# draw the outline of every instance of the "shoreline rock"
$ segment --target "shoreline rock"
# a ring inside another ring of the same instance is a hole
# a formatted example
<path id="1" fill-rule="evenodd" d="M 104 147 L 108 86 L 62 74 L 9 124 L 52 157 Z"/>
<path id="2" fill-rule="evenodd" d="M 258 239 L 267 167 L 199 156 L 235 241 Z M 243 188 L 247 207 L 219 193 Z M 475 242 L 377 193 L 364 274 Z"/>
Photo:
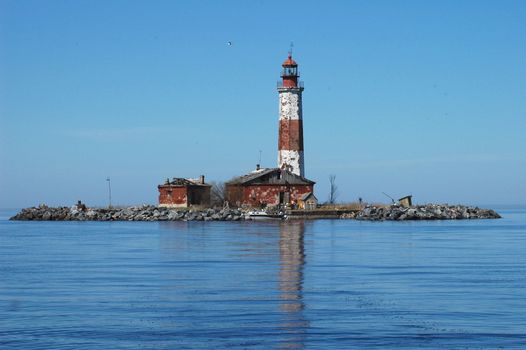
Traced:
<path id="1" fill-rule="evenodd" d="M 9 220 L 32 221 L 213 221 L 238 221 L 244 219 L 244 215 L 240 209 L 212 209 L 194 210 L 196 209 L 185 210 L 170 208 L 158 207 L 150 205 L 134 206 L 122 208 L 80 208 L 76 205 L 69 207 L 49 207 L 45 205 L 23 209 Z"/>
<path id="2" fill-rule="evenodd" d="M 251 220 L 246 215 L 246 211 L 236 208 L 214 209 L 185 209 L 167 208 L 150 205 L 134 206 L 122 208 L 91 208 L 75 205 L 71 207 L 49 207 L 45 205 L 23 209 L 9 220 L 28 221 L 232 221 Z M 367 206 L 360 211 L 346 213 L 333 218 L 376 221 L 437 220 L 482 219 L 494 219 L 502 217 L 493 210 L 469 206 L 440 204 L 427 204 L 409 207 L 404 207 L 399 205 L 383 206 Z M 307 215 L 298 219 L 320 218 L 315 215 Z"/>
<path id="3" fill-rule="evenodd" d="M 404 207 L 399 205 L 394 205 L 383 207 L 367 206 L 355 214 L 353 218 L 357 220 L 382 221 L 387 220 L 395 221 L 418 220 L 449 220 L 472 219 L 497 219 L 502 217 L 498 213 L 490 209 L 482 209 L 477 207 L 460 205 L 436 204 L 427 204 L 408 207 Z"/>

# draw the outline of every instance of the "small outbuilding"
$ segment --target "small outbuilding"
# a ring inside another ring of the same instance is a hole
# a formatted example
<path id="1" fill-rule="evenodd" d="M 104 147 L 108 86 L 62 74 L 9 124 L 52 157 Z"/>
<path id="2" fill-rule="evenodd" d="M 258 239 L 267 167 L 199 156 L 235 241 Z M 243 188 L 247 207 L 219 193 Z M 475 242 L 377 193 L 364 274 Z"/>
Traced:
<path id="1" fill-rule="evenodd" d="M 315 210 L 318 204 L 318 201 L 314 194 L 311 192 L 308 193 L 306 193 L 301 196 L 300 197 L 298 201 L 298 207 L 299 209 L 308 210 Z"/>
<path id="2" fill-rule="evenodd" d="M 404 207 L 411 207 L 412 205 L 412 195 L 408 195 L 408 196 L 403 197 L 399 199 L 398 200 L 399 204 Z"/>
<path id="3" fill-rule="evenodd" d="M 159 207 L 179 207 L 202 206 L 210 206 L 210 199 L 211 185 L 205 183 L 204 176 L 200 176 L 199 179 L 173 178 L 170 182 L 168 178 L 164 184 L 158 186 L 159 194 Z"/>
<path id="4" fill-rule="evenodd" d="M 276 168 L 257 168 L 256 170 L 248 174 L 234 178 L 226 183 L 227 200 L 231 205 L 244 206 L 259 207 L 283 205 L 294 205 L 298 203 L 301 197 L 305 194 L 313 192 L 315 182 L 293 173 L 287 170 Z"/>

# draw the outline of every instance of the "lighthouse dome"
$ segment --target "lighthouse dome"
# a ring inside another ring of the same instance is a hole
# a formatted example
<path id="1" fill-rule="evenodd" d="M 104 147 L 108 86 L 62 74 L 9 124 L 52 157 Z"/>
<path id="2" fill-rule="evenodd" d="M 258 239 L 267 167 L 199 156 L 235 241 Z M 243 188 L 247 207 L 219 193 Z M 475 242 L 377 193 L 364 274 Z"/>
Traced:
<path id="1" fill-rule="evenodd" d="M 291 54 L 289 54 L 287 59 L 283 62 L 282 66 L 285 67 L 297 67 L 297 64 L 295 60 L 293 59 Z"/>

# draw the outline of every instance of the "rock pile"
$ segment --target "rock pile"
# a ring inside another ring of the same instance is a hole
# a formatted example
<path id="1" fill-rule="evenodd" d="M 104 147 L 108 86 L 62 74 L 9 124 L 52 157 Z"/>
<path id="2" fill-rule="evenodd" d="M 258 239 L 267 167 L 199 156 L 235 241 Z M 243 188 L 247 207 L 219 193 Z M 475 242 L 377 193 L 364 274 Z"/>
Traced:
<path id="1" fill-rule="evenodd" d="M 23 209 L 10 220 L 44 220 L 67 221 L 209 221 L 213 220 L 220 221 L 239 221 L 245 218 L 243 213 L 237 209 L 215 209 L 193 210 L 179 210 L 171 208 L 164 208 L 148 205 L 127 207 L 125 208 L 88 208 L 75 205 L 71 207 L 49 207 L 45 205 L 39 205 L 41 206 Z"/>
<path id="2" fill-rule="evenodd" d="M 246 213 L 239 209 L 205 209 L 201 210 L 165 208 L 148 205 L 119 208 L 89 208 L 83 205 L 75 205 L 71 207 L 49 207 L 45 205 L 23 209 L 10 220 L 43 220 L 66 221 L 237 221 L 247 219 Z M 428 204 L 419 206 L 403 207 L 399 205 L 385 206 L 367 206 L 356 213 L 352 212 L 343 214 L 339 217 L 345 219 L 368 220 L 437 220 L 460 219 L 491 219 L 500 218 L 499 214 L 492 210 L 458 205 L 453 206 L 447 205 Z"/>
<path id="3" fill-rule="evenodd" d="M 394 205 L 383 207 L 367 206 L 356 214 L 354 218 L 357 220 L 410 220 L 440 220 L 463 219 L 492 219 L 501 218 L 501 216 L 493 210 L 461 205 L 433 204 L 420 205 L 409 207 L 403 207 L 398 205 Z"/>

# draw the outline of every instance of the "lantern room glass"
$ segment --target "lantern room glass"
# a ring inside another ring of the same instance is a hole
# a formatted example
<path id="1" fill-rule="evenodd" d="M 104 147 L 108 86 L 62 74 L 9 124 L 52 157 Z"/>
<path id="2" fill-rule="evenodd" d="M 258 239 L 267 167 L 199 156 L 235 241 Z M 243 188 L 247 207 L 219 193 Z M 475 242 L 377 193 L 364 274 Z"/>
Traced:
<path id="1" fill-rule="evenodd" d="M 283 76 L 297 76 L 297 67 L 284 67 L 283 72 Z"/>

